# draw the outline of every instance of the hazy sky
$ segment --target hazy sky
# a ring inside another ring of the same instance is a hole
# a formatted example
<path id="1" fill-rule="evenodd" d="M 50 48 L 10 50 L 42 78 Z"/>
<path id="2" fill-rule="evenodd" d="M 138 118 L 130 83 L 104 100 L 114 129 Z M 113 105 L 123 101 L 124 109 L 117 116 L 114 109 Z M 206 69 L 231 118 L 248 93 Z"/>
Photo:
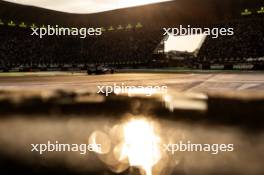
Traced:
<path id="1" fill-rule="evenodd" d="M 165 1 L 169 1 L 167 0 L 6 0 L 6 1 L 19 3 L 23 4 L 36 6 L 55 10 L 74 13 L 91 13 L 109 10 L 121 8 L 134 6 L 152 3 L 160 2 Z"/>

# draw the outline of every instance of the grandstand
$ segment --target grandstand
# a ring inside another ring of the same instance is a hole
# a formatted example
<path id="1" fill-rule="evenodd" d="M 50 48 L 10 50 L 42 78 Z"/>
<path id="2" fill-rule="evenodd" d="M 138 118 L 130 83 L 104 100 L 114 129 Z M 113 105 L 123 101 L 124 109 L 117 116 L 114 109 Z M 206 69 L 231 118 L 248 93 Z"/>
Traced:
<path id="1" fill-rule="evenodd" d="M 209 68 L 214 69 L 259 69 L 264 70 L 264 27 L 264 20 L 263 16 L 255 16 L 253 17 L 247 18 L 240 20 L 233 20 L 228 22 L 216 24 L 219 26 L 232 26 L 235 30 L 235 35 L 231 37 L 227 37 L 221 36 L 217 39 L 213 39 L 208 36 L 200 51 L 198 58 L 198 62 L 202 68 L 207 69 Z"/>
<path id="2" fill-rule="evenodd" d="M 254 1 L 228 0 L 221 1 L 215 0 L 203 0 L 198 2 L 194 0 L 187 1 L 183 0 L 178 0 L 154 4 L 90 14 L 73 14 L 60 12 L 34 7 L 15 4 L 1 1 L 0 4 L 0 36 L 1 40 L 0 53 L 0 69 L 7 71 L 14 69 L 31 70 L 29 69 L 46 70 L 59 69 L 66 70 L 69 68 L 86 69 L 87 65 L 92 63 L 105 64 L 121 67 L 135 67 L 142 66 L 147 67 L 152 66 L 152 61 L 155 57 L 154 52 L 163 39 L 163 27 L 176 27 L 181 24 L 184 25 L 190 24 L 193 26 L 212 27 L 217 26 L 233 26 L 235 29 L 235 35 L 231 37 L 221 37 L 217 39 L 212 39 L 208 37 L 205 41 L 197 57 L 192 58 L 192 67 L 206 69 L 211 68 L 230 69 L 242 67 L 258 69 L 263 69 L 263 58 L 264 54 L 263 39 L 263 2 L 255 0 Z M 91 37 L 84 39 L 71 36 L 65 37 L 51 36 L 41 39 L 35 36 L 30 35 L 31 32 L 30 27 L 39 27 L 47 25 L 69 27 L 101 27 L 103 31 L 103 36 Z M 166 59 L 161 54 L 160 59 Z"/>

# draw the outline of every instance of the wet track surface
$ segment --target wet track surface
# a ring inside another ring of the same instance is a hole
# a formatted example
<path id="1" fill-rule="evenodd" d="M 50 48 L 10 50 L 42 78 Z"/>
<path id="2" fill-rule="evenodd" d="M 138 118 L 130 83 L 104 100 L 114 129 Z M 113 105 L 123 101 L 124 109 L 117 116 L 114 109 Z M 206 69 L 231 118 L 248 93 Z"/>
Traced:
<path id="1" fill-rule="evenodd" d="M 77 73 L 73 74 L 69 73 L 43 73 L 15 74 L 10 76 L 0 75 L 0 89 L 8 88 L 9 89 L 13 88 L 38 90 L 45 89 L 85 89 L 93 92 L 97 90 L 97 85 L 113 85 L 114 83 L 119 84 L 125 83 L 125 85 L 134 85 L 136 86 L 141 85 L 145 86 L 150 85 L 167 85 L 170 91 L 176 91 L 206 92 L 241 91 L 259 91 L 264 93 L 264 73 L 256 73 L 253 72 L 249 73 L 193 73 L 161 74 L 139 73 L 128 73 L 109 75 L 95 75 L 89 76 L 85 74 Z"/>

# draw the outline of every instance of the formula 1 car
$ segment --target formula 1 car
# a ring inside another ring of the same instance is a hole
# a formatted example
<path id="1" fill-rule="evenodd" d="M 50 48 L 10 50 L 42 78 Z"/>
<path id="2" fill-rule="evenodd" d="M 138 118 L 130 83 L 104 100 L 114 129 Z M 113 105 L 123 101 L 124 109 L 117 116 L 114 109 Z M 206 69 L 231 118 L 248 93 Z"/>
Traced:
<path id="1" fill-rule="evenodd" d="M 92 75 L 93 74 L 97 75 L 104 74 L 109 74 L 107 73 L 113 74 L 115 72 L 114 68 L 111 68 L 107 66 L 99 65 L 94 65 L 96 66 L 92 66 L 88 67 L 87 72 L 88 75 Z"/>

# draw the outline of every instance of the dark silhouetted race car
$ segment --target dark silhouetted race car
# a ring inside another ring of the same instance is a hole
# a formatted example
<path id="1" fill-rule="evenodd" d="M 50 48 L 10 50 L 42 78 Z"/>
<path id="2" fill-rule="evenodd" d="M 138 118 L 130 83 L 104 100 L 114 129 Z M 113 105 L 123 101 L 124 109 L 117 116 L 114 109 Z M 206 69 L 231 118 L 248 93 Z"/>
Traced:
<path id="1" fill-rule="evenodd" d="M 113 74 L 115 72 L 114 68 L 111 68 L 107 66 L 97 65 L 93 66 L 89 66 L 87 70 L 88 75 L 97 74 L 95 75 L 106 74 L 110 73 L 108 74 Z"/>

